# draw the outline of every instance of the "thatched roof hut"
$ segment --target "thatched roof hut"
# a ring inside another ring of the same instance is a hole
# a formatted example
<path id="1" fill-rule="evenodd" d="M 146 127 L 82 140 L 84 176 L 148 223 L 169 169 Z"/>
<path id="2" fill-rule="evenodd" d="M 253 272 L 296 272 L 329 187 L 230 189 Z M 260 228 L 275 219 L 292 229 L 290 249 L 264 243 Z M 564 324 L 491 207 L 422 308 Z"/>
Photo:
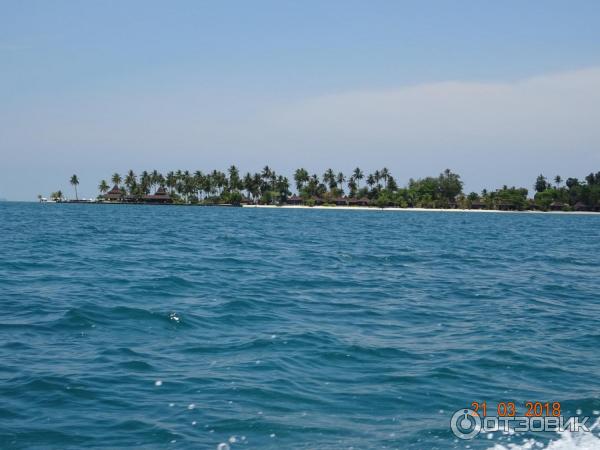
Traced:
<path id="1" fill-rule="evenodd" d="M 590 211 L 591 209 L 588 205 L 581 201 L 578 201 L 574 206 L 574 210 L 577 211 Z"/>
<path id="2" fill-rule="evenodd" d="M 125 194 L 125 192 L 116 185 L 114 185 L 112 189 L 102 196 L 105 201 L 122 201 Z"/>
<path id="3" fill-rule="evenodd" d="M 304 200 L 300 197 L 296 195 L 292 195 L 292 196 L 286 198 L 286 204 L 293 205 L 301 205 L 303 201 Z"/>
<path id="4" fill-rule="evenodd" d="M 172 199 L 169 194 L 163 186 L 160 186 L 157 190 L 154 195 L 147 195 L 142 198 L 145 203 L 159 203 L 161 204 L 172 203 Z"/>
<path id="5" fill-rule="evenodd" d="M 370 202 L 368 198 L 367 197 L 366 197 L 359 198 L 349 198 L 347 203 L 351 206 L 368 206 Z"/>

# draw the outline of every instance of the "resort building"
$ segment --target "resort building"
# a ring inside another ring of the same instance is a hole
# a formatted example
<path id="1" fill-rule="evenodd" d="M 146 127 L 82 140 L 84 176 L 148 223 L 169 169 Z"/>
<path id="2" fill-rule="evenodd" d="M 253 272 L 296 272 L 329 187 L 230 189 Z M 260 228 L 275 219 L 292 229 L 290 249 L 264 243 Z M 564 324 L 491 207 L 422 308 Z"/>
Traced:
<path id="1" fill-rule="evenodd" d="M 155 194 L 143 196 L 143 202 L 147 203 L 160 204 L 168 204 L 173 202 L 173 201 L 169 194 L 163 186 L 160 186 L 155 193 Z"/>
<path id="2" fill-rule="evenodd" d="M 349 198 L 348 201 L 348 205 L 351 206 L 369 206 L 369 199 L 365 197 L 359 199 L 355 198 Z"/>
<path id="3" fill-rule="evenodd" d="M 114 202 L 119 202 L 123 201 L 123 198 L 125 194 L 123 190 L 122 190 L 116 185 L 114 185 L 112 189 L 102 196 L 105 201 Z"/>
<path id="4" fill-rule="evenodd" d="M 285 203 L 289 205 L 301 205 L 303 202 L 302 198 L 296 195 L 292 195 L 286 199 Z"/>

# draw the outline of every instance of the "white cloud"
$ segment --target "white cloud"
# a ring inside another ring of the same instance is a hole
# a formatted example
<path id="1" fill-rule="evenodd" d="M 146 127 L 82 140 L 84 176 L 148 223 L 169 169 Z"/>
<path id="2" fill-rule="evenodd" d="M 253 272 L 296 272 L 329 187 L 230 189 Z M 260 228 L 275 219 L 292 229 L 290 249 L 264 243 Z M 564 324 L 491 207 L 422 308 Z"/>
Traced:
<path id="1" fill-rule="evenodd" d="M 414 156 L 415 150 L 446 154 L 461 150 L 474 151 L 478 154 L 492 152 L 502 144 L 506 146 L 501 151 L 521 153 L 525 147 L 547 151 L 558 151 L 598 146 L 600 142 L 600 68 L 561 74 L 536 77 L 513 83 L 446 82 L 420 85 L 388 90 L 352 92 L 315 98 L 272 112 L 259 120 L 255 126 L 260 129 L 267 120 L 273 133 L 267 134 L 269 140 L 284 141 L 291 136 L 302 138 L 302 144 L 320 148 L 319 142 L 324 142 L 332 146 L 333 151 L 346 152 L 349 148 L 379 152 L 383 155 L 393 152 Z"/>
<path id="2" fill-rule="evenodd" d="M 600 168 L 600 67 L 584 70 L 534 77 L 510 83 L 441 82 L 383 90 L 351 92 L 317 97 L 266 113 L 251 124 L 252 147 L 271 149 L 272 153 L 282 148 L 298 154 L 292 158 L 295 164 L 310 164 L 305 159 L 314 158 L 318 167 L 342 165 L 347 170 L 354 162 L 372 168 L 388 165 L 405 180 L 408 176 L 433 173 L 450 166 L 462 173 L 468 187 L 479 189 L 484 186 L 493 187 L 505 183 L 529 186 L 539 171 L 553 174 L 578 175 Z"/>

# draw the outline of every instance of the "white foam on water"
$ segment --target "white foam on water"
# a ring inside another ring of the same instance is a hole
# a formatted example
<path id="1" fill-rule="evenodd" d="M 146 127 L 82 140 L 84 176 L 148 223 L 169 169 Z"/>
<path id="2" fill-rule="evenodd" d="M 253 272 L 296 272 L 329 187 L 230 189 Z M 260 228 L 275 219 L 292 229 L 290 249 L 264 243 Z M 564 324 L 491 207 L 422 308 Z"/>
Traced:
<path id="1" fill-rule="evenodd" d="M 600 437 L 592 431 L 600 426 L 600 418 L 590 427 L 590 432 L 571 432 L 567 431 L 563 432 L 557 432 L 558 439 L 553 439 L 546 444 L 539 442 L 534 439 L 528 439 L 520 444 L 513 443 L 501 444 L 497 444 L 487 450 L 534 450 L 538 449 L 551 450 L 600 450 Z"/>

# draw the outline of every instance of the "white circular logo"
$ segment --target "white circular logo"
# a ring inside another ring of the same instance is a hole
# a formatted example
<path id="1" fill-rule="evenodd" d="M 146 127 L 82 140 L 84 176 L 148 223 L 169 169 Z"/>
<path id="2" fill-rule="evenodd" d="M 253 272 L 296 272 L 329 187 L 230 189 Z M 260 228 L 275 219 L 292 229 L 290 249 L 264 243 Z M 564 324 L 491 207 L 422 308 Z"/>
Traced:
<path id="1" fill-rule="evenodd" d="M 453 433 L 460 439 L 466 440 L 474 438 L 481 430 L 481 418 L 478 413 L 470 409 L 460 409 L 454 413 L 451 419 L 451 428 Z"/>

